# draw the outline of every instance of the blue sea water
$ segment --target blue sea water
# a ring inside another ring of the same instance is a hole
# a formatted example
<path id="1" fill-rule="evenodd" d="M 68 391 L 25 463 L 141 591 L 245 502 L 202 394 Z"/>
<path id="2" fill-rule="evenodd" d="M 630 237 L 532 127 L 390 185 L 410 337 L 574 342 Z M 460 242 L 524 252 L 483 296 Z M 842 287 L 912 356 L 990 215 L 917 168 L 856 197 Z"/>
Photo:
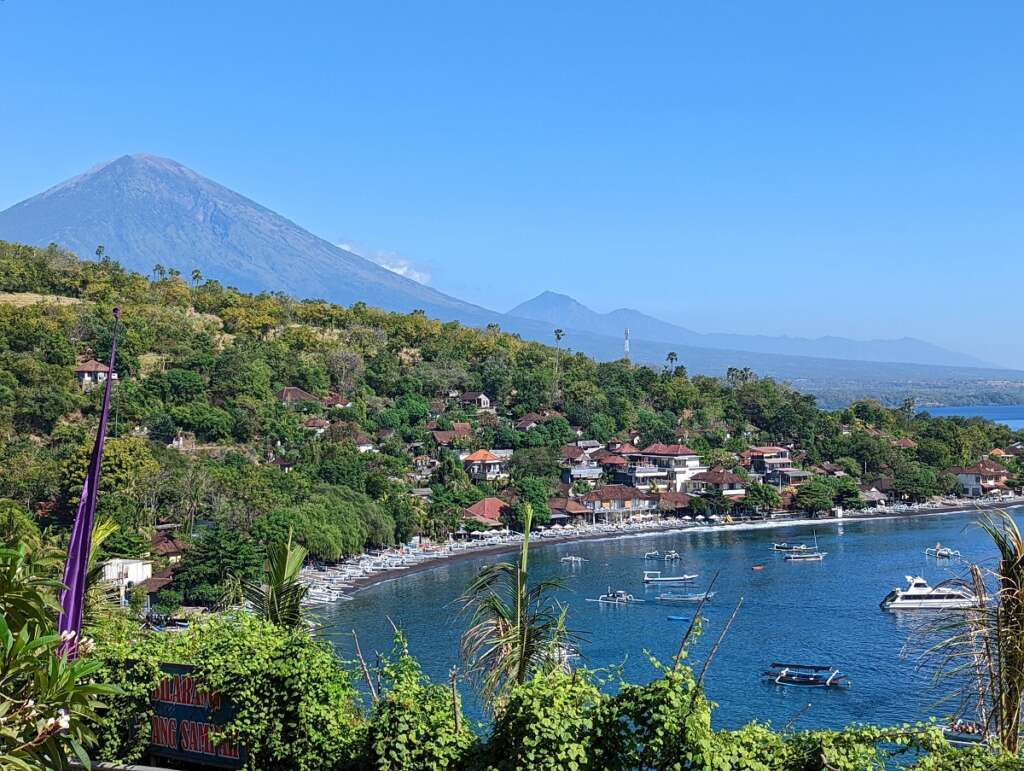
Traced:
<path id="1" fill-rule="evenodd" d="M 979 417 L 1007 425 L 1014 430 L 1024 430 L 1024 405 L 983 405 L 981 406 L 958 406 L 925 408 L 921 411 L 926 411 L 936 417 L 958 416 L 967 417 Z"/>
<path id="2" fill-rule="evenodd" d="M 936 704 L 942 696 L 907 647 L 919 649 L 921 614 L 883 612 L 878 604 L 893 587 L 905 585 L 905 575 L 921 575 L 932 583 L 965 573 L 965 564 L 926 558 L 924 549 L 938 542 L 952 546 L 974 561 L 992 561 L 995 550 L 976 523 L 977 512 L 746 530 L 706 530 L 549 545 L 531 551 L 531 579 L 562 575 L 568 584 L 560 599 L 569 607 L 569 626 L 583 635 L 582 655 L 589 667 L 621 667 L 624 679 L 640 683 L 658 676 L 645 652 L 667 662 L 675 653 L 687 624 L 668 620 L 668 615 L 692 615 L 693 607 L 653 603 L 659 589 L 645 589 L 642 579 L 644 551 L 677 549 L 684 559 L 661 570 L 701 574 L 695 585 L 702 589 L 719 570 L 714 600 L 705 607 L 706 633 L 691 655 L 698 668 L 741 597 L 743 605 L 711 666 L 705 685 L 711 698 L 721 706 L 714 718 L 719 727 L 737 727 L 757 718 L 782 726 L 797 717 L 796 727 L 835 727 L 855 721 L 891 724 L 950 714 L 951 707 Z M 323 612 L 328 634 L 343 658 L 355 658 L 351 630 L 357 630 L 364 654 L 390 650 L 392 633 L 389 618 L 406 632 L 412 651 L 432 678 L 445 682 L 451 667 L 459 663 L 458 644 L 466 623 L 453 602 L 481 566 L 507 557 L 490 556 L 453 563 L 367 588 Z M 779 660 L 835 665 L 850 676 L 854 686 L 845 691 L 777 687 L 760 681 L 764 666 Z M 824 562 L 787 562 L 769 548 L 773 541 L 811 541 L 816 533 L 820 549 L 829 553 Z M 642 605 L 615 607 L 585 601 L 609 588 L 626 590 L 649 601 Z M 589 560 L 575 568 L 559 561 L 566 554 L 577 554 Z M 479 706 L 468 693 L 465 705 L 472 716 L 480 717 Z"/>

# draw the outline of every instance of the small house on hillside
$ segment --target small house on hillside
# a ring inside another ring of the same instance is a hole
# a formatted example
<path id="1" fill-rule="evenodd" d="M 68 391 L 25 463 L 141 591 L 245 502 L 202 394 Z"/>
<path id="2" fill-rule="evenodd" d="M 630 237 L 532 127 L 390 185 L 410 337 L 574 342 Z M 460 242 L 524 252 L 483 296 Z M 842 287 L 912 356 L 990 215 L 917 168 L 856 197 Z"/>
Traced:
<path id="1" fill-rule="evenodd" d="M 489 482 L 509 479 L 509 458 L 501 457 L 490 451 L 481 449 L 470 454 L 464 458 L 463 462 L 465 470 L 474 482 Z"/>
<path id="2" fill-rule="evenodd" d="M 487 395 L 481 392 L 468 391 L 458 396 L 459 400 L 462 404 L 475 406 L 477 409 L 486 410 L 491 408 L 491 400 Z"/>
<path id="3" fill-rule="evenodd" d="M 300 404 L 306 402 L 320 402 L 318 397 L 299 387 L 288 386 L 281 389 L 276 395 L 277 400 L 283 403 L 293 405 Z"/>
<path id="4" fill-rule="evenodd" d="M 108 366 L 94 359 L 90 359 L 77 365 L 75 369 L 76 378 L 84 391 L 96 385 L 105 383 L 109 374 L 113 381 L 118 381 L 118 376 L 116 371 L 111 374 Z"/>

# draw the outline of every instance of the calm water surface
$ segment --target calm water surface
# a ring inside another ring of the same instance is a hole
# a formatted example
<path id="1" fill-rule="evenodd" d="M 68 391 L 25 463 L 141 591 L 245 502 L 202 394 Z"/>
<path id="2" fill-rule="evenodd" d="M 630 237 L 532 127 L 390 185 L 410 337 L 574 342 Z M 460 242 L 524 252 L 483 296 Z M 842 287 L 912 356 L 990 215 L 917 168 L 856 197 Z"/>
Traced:
<path id="1" fill-rule="evenodd" d="M 626 680 L 643 683 L 657 676 L 644 651 L 668 662 L 674 654 L 687 624 L 667 620 L 669 615 L 692 615 L 693 607 L 654 604 L 659 589 L 646 589 L 641 581 L 644 551 L 677 549 L 684 558 L 663 571 L 698 573 L 697 587 L 703 587 L 719 569 L 715 600 L 704 607 L 708 631 L 691 655 L 699 666 L 741 596 L 745 601 L 711 668 L 706 683 L 710 697 L 721 705 L 714 719 L 719 726 L 735 727 L 757 718 L 782 726 L 811 704 L 795 724 L 801 727 L 831 727 L 859 721 L 889 724 L 949 713 L 949 708 L 935 705 L 941 695 L 902 650 L 922 615 L 887 613 L 878 604 L 892 587 L 905 585 L 904 575 L 920 574 L 932 583 L 963 573 L 964 565 L 926 558 L 922 550 L 940 541 L 961 551 L 967 559 L 991 562 L 995 551 L 975 523 L 977 513 L 784 527 L 776 529 L 688 532 L 544 546 L 531 552 L 531 577 L 562 575 L 568 580 L 561 599 L 569 606 L 570 627 L 584 634 L 583 657 L 591 667 L 621 666 Z M 351 630 L 357 629 L 364 653 L 391 649 L 389 617 L 407 633 L 412 650 L 430 676 L 443 682 L 458 659 L 458 641 L 466 623 L 452 603 L 477 570 L 499 558 L 493 556 L 465 561 L 373 586 L 324 612 L 329 634 L 341 656 L 354 658 Z M 847 691 L 787 688 L 763 684 L 758 677 L 765 666 L 774 660 L 832 664 L 849 674 L 854 686 Z M 814 533 L 827 556 L 822 563 L 787 562 L 767 548 L 775 541 L 811 541 Z M 611 586 L 651 600 L 643 605 L 617 607 L 588 602 Z M 561 563 L 559 558 L 574 553 L 590 560 L 575 568 Z M 467 697 L 467 710 L 477 718 L 480 707 Z M 753 564 L 765 564 L 764 571 L 752 571 Z"/>
<path id="2" fill-rule="evenodd" d="M 1012 430 L 1024 430 L 1024 405 L 985 405 L 981 406 L 960 406 L 927 408 L 924 410 L 937 417 L 959 416 L 966 417 L 980 417 L 1009 426 Z"/>

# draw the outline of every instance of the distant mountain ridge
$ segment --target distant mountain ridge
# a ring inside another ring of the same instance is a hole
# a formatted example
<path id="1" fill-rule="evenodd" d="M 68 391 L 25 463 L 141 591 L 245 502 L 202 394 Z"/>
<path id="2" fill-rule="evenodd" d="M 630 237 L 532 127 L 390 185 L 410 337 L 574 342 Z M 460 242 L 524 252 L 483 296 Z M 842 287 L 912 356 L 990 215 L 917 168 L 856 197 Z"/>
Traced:
<path id="1" fill-rule="evenodd" d="M 321 299 L 344 304 L 358 302 L 402 313 L 422 308 L 430 317 L 480 327 L 493 323 L 524 338 L 552 344 L 556 325 L 568 330 L 562 346 L 606 361 L 622 357 L 622 329 L 630 327 L 632 360 L 661 367 L 671 349 L 692 374 L 722 375 L 730 367 L 750 367 L 759 374 L 785 380 L 833 405 L 858 397 L 902 398 L 911 389 L 934 403 L 956 383 L 976 383 L 971 392 L 993 393 L 993 401 L 1006 401 L 1005 388 L 1024 389 L 1024 374 L 1006 369 L 970 369 L 950 361 L 943 365 L 857 360 L 839 346 L 861 343 L 839 340 L 834 351 L 818 340 L 820 354 L 811 355 L 787 338 L 766 338 L 794 346 L 801 354 L 749 349 L 763 347 L 756 336 L 701 334 L 629 309 L 600 315 L 565 296 L 547 292 L 506 315 L 459 299 L 402 276 L 312 234 L 286 218 L 172 160 L 149 155 L 131 155 L 105 163 L 0 212 L 0 238 L 44 247 L 54 242 L 89 260 L 101 243 L 107 255 L 132 270 L 149 275 L 157 262 L 188 277 L 195 268 L 210 278 L 246 291 L 280 291 L 298 298 Z M 857 348 L 863 356 L 883 353 Z"/>
<path id="2" fill-rule="evenodd" d="M 944 366 L 989 367 L 993 365 L 971 356 L 953 351 L 910 337 L 880 340 L 859 340 L 834 336 L 811 338 L 723 333 L 702 333 L 661 320 L 636 310 L 623 308 L 604 313 L 597 313 L 568 295 L 546 291 L 508 311 L 509 315 L 543 321 L 549 324 L 621 337 L 627 327 L 633 338 L 705 348 L 798 356 L 824 357 L 848 360 L 906 363 Z"/>

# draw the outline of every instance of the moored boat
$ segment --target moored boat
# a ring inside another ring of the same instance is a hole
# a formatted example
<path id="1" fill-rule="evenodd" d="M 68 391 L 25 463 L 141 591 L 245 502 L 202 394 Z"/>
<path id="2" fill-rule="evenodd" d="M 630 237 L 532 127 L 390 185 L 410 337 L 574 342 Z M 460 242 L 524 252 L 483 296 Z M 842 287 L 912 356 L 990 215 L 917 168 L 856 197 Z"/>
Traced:
<path id="1" fill-rule="evenodd" d="M 926 556 L 931 556 L 940 559 L 960 559 L 960 552 L 949 547 L 942 546 L 941 543 L 936 543 L 935 547 L 926 548 L 924 552 Z"/>
<path id="2" fill-rule="evenodd" d="M 699 602 L 703 600 L 710 601 L 714 596 L 714 592 L 709 591 L 704 593 L 666 593 L 660 594 L 656 597 L 656 601 L 663 603 L 684 603 Z"/>
<path id="3" fill-rule="evenodd" d="M 851 684 L 847 676 L 840 673 L 838 669 L 830 665 L 823 666 L 819 665 L 791 664 L 773 662 L 761 677 L 778 685 L 812 687 L 850 687 Z"/>
<path id="4" fill-rule="evenodd" d="M 932 588 L 922 577 L 905 576 L 908 584 L 907 589 L 894 588 L 880 603 L 881 609 L 890 611 L 907 610 L 954 609 L 971 607 L 979 604 L 979 599 L 969 587 L 961 581 L 954 579 L 942 582 Z"/>
<path id="5" fill-rule="evenodd" d="M 678 576 L 662 576 L 661 571 L 644 571 L 643 581 L 645 584 L 654 583 L 670 584 L 673 583 L 687 583 L 692 581 L 700 576 L 697 574 L 686 574 Z"/>
<path id="6" fill-rule="evenodd" d="M 780 543 L 773 543 L 769 550 L 783 552 L 795 552 L 809 550 L 809 546 L 805 544 L 791 544 L 784 542 Z"/>
<path id="7" fill-rule="evenodd" d="M 612 591 L 609 586 L 606 594 L 601 595 L 597 598 L 585 598 L 589 602 L 594 602 L 606 604 L 620 605 L 624 605 L 636 603 L 643 603 L 644 599 L 639 599 L 628 593 L 623 590 Z"/>

